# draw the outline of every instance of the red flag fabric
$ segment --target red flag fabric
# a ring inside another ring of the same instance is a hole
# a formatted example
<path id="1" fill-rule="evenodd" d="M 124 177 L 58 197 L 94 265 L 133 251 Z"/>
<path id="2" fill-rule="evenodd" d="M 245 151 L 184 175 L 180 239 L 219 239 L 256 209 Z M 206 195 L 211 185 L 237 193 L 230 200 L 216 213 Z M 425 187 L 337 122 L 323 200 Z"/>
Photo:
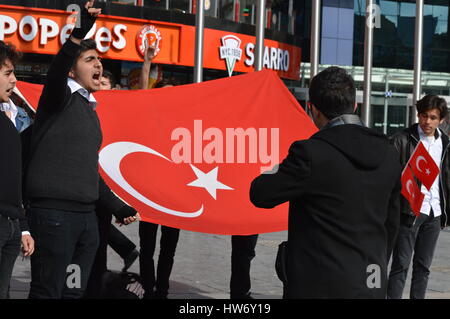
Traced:
<path id="1" fill-rule="evenodd" d="M 401 177 L 402 187 L 401 193 L 408 201 L 412 210 L 416 216 L 420 216 L 420 211 L 424 197 L 424 194 L 422 194 L 413 176 L 411 168 L 407 165 L 404 170 Z"/>
<path id="2" fill-rule="evenodd" d="M 296 140 L 309 138 L 317 129 L 274 71 L 265 70 L 258 72 L 195 84 L 147 90 L 128 91 L 118 90 L 97 92 L 95 96 L 98 102 L 97 110 L 103 131 L 103 144 L 99 155 L 100 171 L 105 180 L 115 193 L 139 211 L 145 221 L 198 232 L 233 235 L 245 235 L 287 230 L 288 203 L 271 210 L 265 210 L 254 207 L 249 200 L 250 182 L 263 171 L 269 169 L 286 157 L 290 144 Z"/>
<path id="3" fill-rule="evenodd" d="M 409 162 L 408 162 L 414 174 L 422 183 L 425 187 L 429 190 L 439 174 L 440 169 L 436 164 L 432 157 L 431 157 L 421 141 L 420 141 L 417 146 L 415 150 L 411 156 Z"/>
<path id="4" fill-rule="evenodd" d="M 16 85 L 19 90 L 22 94 L 29 106 L 30 106 L 35 110 L 36 110 L 43 87 L 42 85 L 25 82 L 21 81 L 17 81 Z"/>

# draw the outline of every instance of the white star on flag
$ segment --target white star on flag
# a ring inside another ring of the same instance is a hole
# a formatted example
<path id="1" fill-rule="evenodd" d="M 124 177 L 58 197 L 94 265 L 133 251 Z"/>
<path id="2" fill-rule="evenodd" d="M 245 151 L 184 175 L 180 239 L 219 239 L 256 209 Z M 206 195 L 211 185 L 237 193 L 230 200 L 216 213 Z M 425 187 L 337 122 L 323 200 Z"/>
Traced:
<path id="1" fill-rule="evenodd" d="M 431 173 L 429 169 L 427 167 L 426 172 L 427 173 L 425 174 L 430 175 L 430 173 Z"/>
<path id="2" fill-rule="evenodd" d="M 212 197 L 216 200 L 216 195 L 217 189 L 234 190 L 234 189 L 222 183 L 217 180 L 218 171 L 218 167 L 216 167 L 212 170 L 207 173 L 206 174 L 191 164 L 189 164 L 197 177 L 197 179 L 187 185 L 189 186 L 205 188 Z"/>

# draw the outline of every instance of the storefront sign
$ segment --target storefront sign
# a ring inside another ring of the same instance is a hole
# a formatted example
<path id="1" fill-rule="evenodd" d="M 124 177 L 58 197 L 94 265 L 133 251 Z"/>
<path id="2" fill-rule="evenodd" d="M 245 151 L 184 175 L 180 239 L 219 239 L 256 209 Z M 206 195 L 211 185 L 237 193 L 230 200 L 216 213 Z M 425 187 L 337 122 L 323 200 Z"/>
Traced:
<path id="1" fill-rule="evenodd" d="M 96 40 L 97 48 L 104 58 L 132 61 L 142 61 L 146 43 L 157 45 L 157 54 L 154 63 L 188 66 L 194 66 L 195 27 L 186 25 L 163 22 L 113 16 L 101 15 L 86 37 Z M 41 9 L 24 7 L 0 5 L 0 40 L 13 43 L 20 51 L 28 53 L 56 54 L 64 42 L 68 39 L 75 22 L 71 13 L 59 10 Z M 211 29 L 205 29 L 204 40 L 204 68 L 227 70 L 230 74 L 234 71 L 239 72 L 253 72 L 255 37 L 246 35 Z M 301 48 L 271 40 L 265 40 L 264 63 L 265 68 L 276 70 L 280 76 L 287 79 L 298 80 L 300 75 Z"/>

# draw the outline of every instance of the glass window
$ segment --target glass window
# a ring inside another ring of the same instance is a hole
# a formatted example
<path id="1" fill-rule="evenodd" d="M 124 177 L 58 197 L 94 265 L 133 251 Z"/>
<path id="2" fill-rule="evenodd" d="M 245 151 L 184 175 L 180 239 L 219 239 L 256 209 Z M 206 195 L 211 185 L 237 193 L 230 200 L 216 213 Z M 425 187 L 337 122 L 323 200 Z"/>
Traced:
<path id="1" fill-rule="evenodd" d="M 144 6 L 146 7 L 159 8 L 165 9 L 166 7 L 166 0 L 145 0 L 144 2 Z"/>
<path id="2" fill-rule="evenodd" d="M 234 0 L 220 0 L 219 13 L 219 17 L 223 19 L 234 20 L 234 6 L 235 8 Z"/>
<path id="3" fill-rule="evenodd" d="M 387 16 L 382 16 L 382 24 L 384 24 L 385 26 L 382 25 L 382 28 L 387 31 L 386 29 L 388 28 L 390 29 L 394 27 L 396 28 L 398 25 L 398 17 L 396 14 L 395 16 L 389 15 L 385 15 Z"/>
<path id="4" fill-rule="evenodd" d="M 431 5 L 424 5 L 424 16 L 431 15 L 433 14 L 433 6 Z"/>
<path id="5" fill-rule="evenodd" d="M 438 20 L 436 26 L 436 28 L 434 34 L 439 35 L 443 35 L 441 34 L 447 33 L 448 29 L 448 21 L 446 20 Z"/>
<path id="6" fill-rule="evenodd" d="M 363 0 L 354 0 L 354 10 L 357 15 L 361 15 L 365 16 L 365 1 Z"/>
<path id="7" fill-rule="evenodd" d="M 415 22 L 415 18 L 413 17 L 400 17 L 398 18 L 398 22 L 397 35 L 399 40 L 399 44 L 408 47 L 414 47 L 414 38 Z"/>
<path id="8" fill-rule="evenodd" d="M 257 7 L 256 0 L 241 0 L 240 5 L 240 22 L 246 23 L 249 24 L 255 24 L 257 11 Z"/>
<path id="9" fill-rule="evenodd" d="M 398 2 L 393 1 L 389 1 L 381 0 L 380 3 L 381 13 L 387 15 L 398 15 Z"/>
<path id="10" fill-rule="evenodd" d="M 416 6 L 415 3 L 411 3 L 401 2 L 399 3 L 400 7 L 400 15 L 403 17 L 415 17 Z"/>
<path id="11" fill-rule="evenodd" d="M 184 13 L 189 13 L 190 11 L 190 1 L 188 0 L 170 0 L 169 7 L 171 9 L 180 10 L 186 12 Z"/>
<path id="12" fill-rule="evenodd" d="M 448 20 L 448 15 L 449 7 L 445 6 L 441 6 L 435 5 L 433 7 L 433 17 L 435 17 L 441 20 Z"/>
<path id="13" fill-rule="evenodd" d="M 397 46 L 399 42 L 397 36 L 397 24 L 398 16 L 382 16 L 381 21 L 381 28 L 374 28 L 374 43 L 378 45 L 393 46 Z"/>
<path id="14" fill-rule="evenodd" d="M 134 0 L 117 0 L 118 3 L 127 4 L 136 5 L 136 1 Z"/>

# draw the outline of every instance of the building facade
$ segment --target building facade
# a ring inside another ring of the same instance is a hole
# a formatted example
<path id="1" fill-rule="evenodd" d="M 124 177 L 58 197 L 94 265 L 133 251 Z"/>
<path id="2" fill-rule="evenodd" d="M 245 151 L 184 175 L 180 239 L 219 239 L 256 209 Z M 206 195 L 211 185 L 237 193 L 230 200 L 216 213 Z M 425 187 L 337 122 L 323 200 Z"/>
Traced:
<path id="1" fill-rule="evenodd" d="M 192 83 L 194 57 L 196 0 L 96 0 L 106 17 L 102 18 L 92 36 L 97 42 L 99 51 L 103 54 L 105 67 L 119 78 L 122 86 L 135 87 L 142 61 L 142 49 L 144 41 L 157 41 L 160 49 L 154 62 L 159 66 L 152 71 L 152 77 L 175 77 L 183 83 Z M 414 111 L 412 104 L 414 49 L 415 0 L 375 0 L 376 6 L 374 31 L 371 127 L 390 134 L 409 125 L 409 114 Z M 26 52 L 24 61 L 18 67 L 19 78 L 27 81 L 42 83 L 52 56 L 58 49 L 70 29 L 66 21 L 71 0 L 0 0 L 0 38 L 15 43 L 22 51 Z M 256 11 L 257 0 L 205 0 L 205 14 L 204 81 L 253 71 Z M 308 99 L 307 89 L 309 82 L 311 4 L 313 0 L 266 0 L 266 37 L 264 57 L 264 66 L 275 70 L 302 104 Z M 320 69 L 336 64 L 347 69 L 354 77 L 358 87 L 357 102 L 362 103 L 365 15 L 365 0 L 321 0 Z M 443 95 L 450 103 L 450 43 L 448 39 L 450 0 L 425 0 L 424 10 L 423 51 L 423 69 L 422 78 L 423 92 Z M 57 36 L 50 21 L 52 14 L 59 29 Z M 16 29 L 9 24 L 13 19 Z M 53 38 L 60 38 L 59 43 Z"/>

